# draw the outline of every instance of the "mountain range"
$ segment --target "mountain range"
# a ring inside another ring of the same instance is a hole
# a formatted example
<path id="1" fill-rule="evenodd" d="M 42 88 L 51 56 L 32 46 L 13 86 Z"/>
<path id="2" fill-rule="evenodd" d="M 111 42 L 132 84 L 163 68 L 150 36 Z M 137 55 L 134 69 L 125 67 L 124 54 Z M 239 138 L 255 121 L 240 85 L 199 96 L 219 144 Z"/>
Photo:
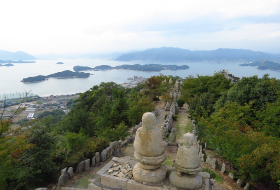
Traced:
<path id="1" fill-rule="evenodd" d="M 115 59 L 117 61 L 132 61 L 136 60 L 147 61 L 175 62 L 188 61 L 256 61 L 261 59 L 272 60 L 276 61 L 280 59 L 280 55 L 277 55 L 258 51 L 254 51 L 242 49 L 223 49 L 221 48 L 216 50 L 204 51 L 192 51 L 185 49 L 170 47 L 162 47 L 160 48 L 154 48 L 145 50 L 132 53 L 123 54 Z"/>
<path id="2" fill-rule="evenodd" d="M 0 60 L 34 60 L 37 58 L 29 54 L 22 51 L 12 52 L 8 51 L 0 50 Z"/>

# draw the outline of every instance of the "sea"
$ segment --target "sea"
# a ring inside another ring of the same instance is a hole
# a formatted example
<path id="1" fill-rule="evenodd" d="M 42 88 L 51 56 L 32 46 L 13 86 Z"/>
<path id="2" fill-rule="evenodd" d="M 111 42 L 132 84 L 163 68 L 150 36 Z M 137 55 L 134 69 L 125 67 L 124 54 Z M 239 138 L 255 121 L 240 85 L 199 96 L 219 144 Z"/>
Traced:
<path id="1" fill-rule="evenodd" d="M 177 76 L 184 78 L 189 76 L 206 75 L 212 75 L 216 72 L 223 70 L 227 71 L 235 76 L 242 78 L 256 75 L 261 78 L 264 74 L 268 74 L 273 77 L 280 79 L 280 72 L 269 70 L 259 70 L 255 67 L 243 66 L 239 66 L 240 62 L 167 62 L 137 61 L 123 62 L 111 60 L 97 59 L 58 59 L 54 60 L 38 60 L 34 63 L 14 63 L 14 66 L 7 67 L 5 66 L 0 66 L 0 100 L 5 96 L 9 98 L 16 98 L 16 96 L 22 96 L 26 91 L 33 95 L 45 96 L 54 95 L 64 95 L 85 92 L 95 85 L 98 85 L 102 82 L 114 82 L 120 84 L 129 82 L 126 78 L 133 76 L 151 77 L 160 74 Z M 73 71 L 73 66 L 85 66 L 94 67 L 100 65 L 105 65 L 116 66 L 126 64 L 130 65 L 135 64 L 165 64 L 188 65 L 190 69 L 184 70 L 179 70 L 175 71 L 171 70 L 166 70 L 158 72 L 149 72 L 126 70 L 116 70 L 94 71 L 83 71 L 92 74 L 87 78 L 79 78 L 61 79 L 51 78 L 45 81 L 36 83 L 25 83 L 19 82 L 24 78 L 42 75 L 47 75 L 66 70 L 70 70 Z M 57 62 L 62 62 L 65 64 L 57 64 Z"/>

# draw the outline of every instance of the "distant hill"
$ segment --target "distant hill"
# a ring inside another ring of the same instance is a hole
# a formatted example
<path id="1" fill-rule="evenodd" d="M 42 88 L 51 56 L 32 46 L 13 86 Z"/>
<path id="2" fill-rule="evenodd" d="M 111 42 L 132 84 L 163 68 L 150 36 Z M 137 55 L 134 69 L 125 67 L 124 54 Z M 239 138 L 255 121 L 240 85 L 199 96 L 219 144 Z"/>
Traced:
<path id="1" fill-rule="evenodd" d="M 163 47 L 161 48 L 154 48 L 142 51 L 131 53 L 124 54 L 115 59 L 117 61 L 131 61 L 135 60 L 150 61 L 174 62 L 183 61 L 256 61 L 262 59 L 274 60 L 275 59 L 280 59 L 280 56 L 267 53 L 241 49 L 221 49 L 206 51 L 192 51 L 184 49 L 169 47 Z"/>
<path id="2" fill-rule="evenodd" d="M 0 51 L 0 60 L 34 60 L 37 58 L 29 54 L 22 51 L 12 52 L 1 50 Z"/>

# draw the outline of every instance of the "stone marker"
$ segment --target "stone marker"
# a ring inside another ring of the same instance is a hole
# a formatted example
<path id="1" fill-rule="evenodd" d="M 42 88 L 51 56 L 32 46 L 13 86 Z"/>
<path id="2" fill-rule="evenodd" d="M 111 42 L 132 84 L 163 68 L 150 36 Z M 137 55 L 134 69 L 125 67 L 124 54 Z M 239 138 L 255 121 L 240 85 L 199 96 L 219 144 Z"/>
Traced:
<path id="1" fill-rule="evenodd" d="M 102 162 L 104 162 L 107 158 L 107 152 L 105 148 L 101 153 L 100 160 Z"/>
<path id="2" fill-rule="evenodd" d="M 166 166 L 162 165 L 167 155 L 166 150 L 166 143 L 162 139 L 161 131 L 157 129 L 155 125 L 155 116 L 152 112 L 148 112 L 143 115 L 142 120 L 142 127 L 137 130 L 135 138 L 134 145 L 135 150 L 134 152 L 134 156 L 138 162 L 133 169 L 133 176 L 135 181 L 140 182 L 156 183 L 161 181 L 165 179 L 167 170 Z"/>
<path id="3" fill-rule="evenodd" d="M 64 184 L 68 181 L 69 177 L 68 173 L 67 172 L 67 168 L 65 168 L 61 170 L 61 176 L 59 177 L 58 184 L 60 186 Z"/>
<path id="4" fill-rule="evenodd" d="M 248 183 L 247 182 L 244 188 L 244 190 L 249 190 L 250 188 L 250 184 Z"/>
<path id="5" fill-rule="evenodd" d="M 233 181 L 235 179 L 235 175 L 233 173 L 229 173 L 228 175 Z"/>
<path id="6" fill-rule="evenodd" d="M 224 173 L 225 173 L 226 169 L 226 165 L 223 163 L 222 165 L 221 172 Z"/>
<path id="7" fill-rule="evenodd" d="M 176 156 L 174 165 L 177 171 L 172 171 L 170 174 L 169 179 L 171 184 L 179 188 L 188 189 L 197 189 L 201 187 L 202 185 L 202 179 L 201 175 L 197 175 L 201 170 L 202 168 L 200 162 L 200 158 L 198 155 L 198 151 L 193 146 L 195 136 L 191 133 L 187 133 L 183 135 L 183 146 L 180 146 L 179 148 Z"/>
<path id="8" fill-rule="evenodd" d="M 237 181 L 237 184 L 239 187 L 243 186 L 244 182 L 245 181 L 241 178 L 240 177 Z"/>
<path id="9" fill-rule="evenodd" d="M 100 153 L 98 152 L 95 153 L 95 159 L 97 165 L 100 161 Z"/>
<path id="10" fill-rule="evenodd" d="M 84 171 L 88 171 L 90 167 L 90 159 L 88 159 L 84 161 L 85 165 L 84 163 Z"/>
<path id="11" fill-rule="evenodd" d="M 172 128 L 171 133 L 170 132 L 169 137 L 168 146 L 178 146 L 178 143 L 176 141 L 176 134 L 175 133 L 176 129 L 174 128 Z"/>
<path id="12" fill-rule="evenodd" d="M 83 161 L 81 161 L 77 166 L 76 173 L 78 173 L 83 172 L 84 168 L 84 166 L 85 162 Z"/>
<path id="13" fill-rule="evenodd" d="M 74 177 L 73 167 L 69 167 L 67 171 L 68 175 L 69 175 L 69 179 L 72 179 L 70 178 Z"/>
<path id="14" fill-rule="evenodd" d="M 210 164 L 213 169 L 215 170 L 217 167 L 217 162 L 216 158 L 212 157 L 211 155 L 207 155 L 206 163 Z"/>
<path id="15" fill-rule="evenodd" d="M 173 81 L 171 77 L 169 80 L 169 84 L 173 84 Z"/>
<path id="16" fill-rule="evenodd" d="M 95 166 L 96 164 L 96 159 L 95 155 L 92 159 L 92 166 Z"/>
<path id="17" fill-rule="evenodd" d="M 167 102 L 165 107 L 165 111 L 170 111 L 170 104 L 171 103 Z"/>
<path id="18" fill-rule="evenodd" d="M 160 131 L 161 131 L 162 139 L 165 139 L 166 136 L 166 132 L 164 126 L 161 126 Z"/>

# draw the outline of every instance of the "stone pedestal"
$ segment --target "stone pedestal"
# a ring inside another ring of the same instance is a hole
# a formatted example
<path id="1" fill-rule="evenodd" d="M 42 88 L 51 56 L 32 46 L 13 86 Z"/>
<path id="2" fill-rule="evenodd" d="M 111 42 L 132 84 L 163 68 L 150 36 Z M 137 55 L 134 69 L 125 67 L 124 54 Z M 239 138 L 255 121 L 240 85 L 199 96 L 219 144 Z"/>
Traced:
<path id="1" fill-rule="evenodd" d="M 200 175 L 192 176 L 184 174 L 180 177 L 178 176 L 176 171 L 172 171 L 169 176 L 170 183 L 178 188 L 189 189 L 199 189 L 202 185 L 202 177 Z"/>
<path id="2" fill-rule="evenodd" d="M 145 169 L 141 168 L 144 166 L 140 163 L 138 163 L 134 166 L 133 171 L 133 176 L 135 180 L 135 181 L 140 182 L 156 183 L 161 181 L 165 179 L 166 177 L 167 167 L 163 165 L 160 167 L 156 169 L 151 170 L 149 169 Z"/>

